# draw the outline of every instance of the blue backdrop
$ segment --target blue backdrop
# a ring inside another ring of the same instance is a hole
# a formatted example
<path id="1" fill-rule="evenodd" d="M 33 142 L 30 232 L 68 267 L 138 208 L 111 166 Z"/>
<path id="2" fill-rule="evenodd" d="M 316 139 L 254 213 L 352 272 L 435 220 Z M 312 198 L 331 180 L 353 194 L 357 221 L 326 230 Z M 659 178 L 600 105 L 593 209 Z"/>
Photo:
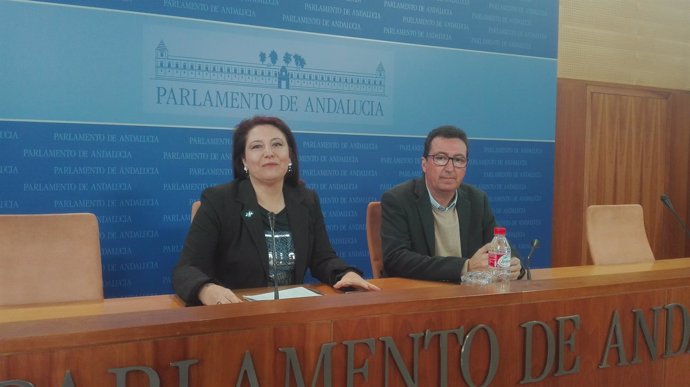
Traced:
<path id="1" fill-rule="evenodd" d="M 524 256 L 533 237 L 542 242 L 532 266 L 550 266 L 551 213 L 552 203 L 558 1 L 364 1 L 281 2 L 268 0 L 235 2 L 169 1 L 120 1 L 0 2 L 0 140 L 0 213 L 95 212 L 100 223 L 106 297 L 170 293 L 170 271 L 177 259 L 190 219 L 190 207 L 205 187 L 230 180 L 231 129 L 240 119 L 257 114 L 282 116 L 297 134 L 303 180 L 319 192 L 331 240 L 339 255 L 371 275 L 364 227 L 365 205 L 393 185 L 419 175 L 423 138 L 430 129 L 443 124 L 459 125 L 470 134 L 470 161 L 466 181 L 487 191 L 498 219 Z"/>

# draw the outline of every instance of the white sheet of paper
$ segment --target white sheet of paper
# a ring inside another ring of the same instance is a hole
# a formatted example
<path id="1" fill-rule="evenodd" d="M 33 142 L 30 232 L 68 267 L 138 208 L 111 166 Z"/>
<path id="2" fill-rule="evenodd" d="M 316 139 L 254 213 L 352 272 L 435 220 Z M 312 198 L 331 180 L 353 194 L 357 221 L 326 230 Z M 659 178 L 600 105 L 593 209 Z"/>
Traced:
<path id="1" fill-rule="evenodd" d="M 316 292 L 316 291 L 305 288 L 306 287 L 298 287 L 281 290 L 279 290 L 279 298 L 282 299 L 300 298 L 307 297 L 312 297 L 321 296 L 322 294 Z M 272 291 L 270 292 L 253 295 L 244 296 L 245 299 L 251 301 L 259 301 L 274 300 L 274 292 Z"/>

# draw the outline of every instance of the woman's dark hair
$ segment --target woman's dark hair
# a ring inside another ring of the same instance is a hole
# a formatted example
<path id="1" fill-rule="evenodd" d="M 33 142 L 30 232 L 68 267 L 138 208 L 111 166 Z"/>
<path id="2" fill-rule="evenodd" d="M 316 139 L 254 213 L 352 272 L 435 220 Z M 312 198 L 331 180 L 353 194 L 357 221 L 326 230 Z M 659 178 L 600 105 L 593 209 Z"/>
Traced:
<path id="1" fill-rule="evenodd" d="M 232 155 L 233 173 L 235 179 L 244 179 L 248 177 L 244 170 L 244 165 L 242 159 L 244 156 L 248 134 L 254 127 L 261 125 L 270 125 L 275 127 L 283 133 L 288 143 L 289 153 L 292 164 L 291 170 L 284 176 L 284 182 L 292 186 L 297 186 L 299 181 L 299 164 L 296 141 L 292 132 L 285 122 L 276 117 L 264 116 L 254 116 L 253 118 L 245 119 L 240 122 L 236 127 L 233 136 L 233 148 Z"/>
<path id="2" fill-rule="evenodd" d="M 434 129 L 428 134 L 425 141 L 423 153 L 423 158 L 428 156 L 432 140 L 437 137 L 447 138 L 451 139 L 453 138 L 457 138 L 464 142 L 467 147 L 467 153 L 466 157 L 470 158 L 469 157 L 469 147 L 468 138 L 465 132 L 461 129 L 451 125 L 445 125 Z"/>

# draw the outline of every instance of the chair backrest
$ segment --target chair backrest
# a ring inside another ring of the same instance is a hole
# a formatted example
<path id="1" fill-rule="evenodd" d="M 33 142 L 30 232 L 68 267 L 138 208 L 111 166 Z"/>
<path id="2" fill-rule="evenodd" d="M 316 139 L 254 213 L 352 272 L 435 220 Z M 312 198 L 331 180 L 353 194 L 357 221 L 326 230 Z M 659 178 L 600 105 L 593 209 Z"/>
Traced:
<path id="1" fill-rule="evenodd" d="M 0 215 L 0 305 L 14 305 L 103 300 L 103 285 L 98 220 L 94 214 L 86 213 L 66 214 L 12 215 Z"/>
<path id="2" fill-rule="evenodd" d="M 643 210 L 639 204 L 626 204 L 622 205 L 592 205 L 587 208 L 586 217 L 586 235 L 592 259 L 594 264 L 615 264 L 651 262 L 655 259 L 648 240 L 645 228 Z"/>
<path id="3" fill-rule="evenodd" d="M 196 201 L 192 204 L 191 211 L 191 221 L 193 221 L 194 217 L 200 206 L 201 202 L 200 201 Z"/>
<path id="4" fill-rule="evenodd" d="M 381 228 L 381 203 L 377 201 L 368 203 L 366 215 L 366 229 L 367 239 L 373 278 L 380 278 L 382 275 L 383 266 L 382 255 L 382 245 L 380 232 Z"/>

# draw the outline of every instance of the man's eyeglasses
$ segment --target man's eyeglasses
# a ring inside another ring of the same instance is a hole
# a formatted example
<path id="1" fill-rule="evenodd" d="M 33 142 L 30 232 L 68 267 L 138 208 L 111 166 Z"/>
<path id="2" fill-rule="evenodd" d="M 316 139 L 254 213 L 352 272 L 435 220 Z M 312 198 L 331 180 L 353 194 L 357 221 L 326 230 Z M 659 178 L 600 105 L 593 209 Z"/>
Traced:
<path id="1" fill-rule="evenodd" d="M 443 153 L 439 153 L 435 154 L 430 154 L 426 157 L 430 157 L 433 163 L 438 166 L 446 166 L 452 158 L 454 168 L 466 168 L 468 160 L 464 156 L 459 156 L 451 157 Z"/>

